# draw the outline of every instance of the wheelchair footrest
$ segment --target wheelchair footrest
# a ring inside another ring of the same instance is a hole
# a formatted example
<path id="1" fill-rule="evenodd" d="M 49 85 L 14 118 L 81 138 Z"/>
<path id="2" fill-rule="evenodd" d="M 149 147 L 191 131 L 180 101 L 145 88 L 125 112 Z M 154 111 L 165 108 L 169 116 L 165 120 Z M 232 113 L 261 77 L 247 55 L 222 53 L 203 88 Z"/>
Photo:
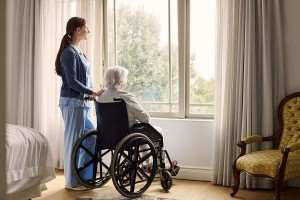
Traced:
<path id="1" fill-rule="evenodd" d="M 169 170 L 169 171 L 172 176 L 176 176 L 179 172 L 180 168 L 179 166 L 174 166 L 176 167 L 171 167 Z"/>

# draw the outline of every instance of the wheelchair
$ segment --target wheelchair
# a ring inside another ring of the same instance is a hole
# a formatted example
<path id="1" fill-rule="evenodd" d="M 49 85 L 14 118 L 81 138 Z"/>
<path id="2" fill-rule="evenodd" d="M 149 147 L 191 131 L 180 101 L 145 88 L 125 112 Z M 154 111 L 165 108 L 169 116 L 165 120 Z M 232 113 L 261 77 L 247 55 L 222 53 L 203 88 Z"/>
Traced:
<path id="1" fill-rule="evenodd" d="M 169 154 L 163 147 L 163 136 L 153 127 L 147 123 L 140 123 L 135 125 L 129 129 L 127 110 L 125 101 L 120 98 L 115 98 L 114 102 L 106 103 L 95 102 L 95 106 L 97 119 L 97 129 L 85 133 L 77 142 L 74 147 L 72 154 L 72 168 L 75 176 L 80 184 L 91 189 L 103 187 L 111 178 L 117 191 L 122 195 L 128 198 L 136 198 L 143 194 L 150 186 L 157 173 L 160 175 L 160 180 L 163 190 L 168 191 L 172 186 L 172 177 L 178 174 L 180 166 L 172 166 L 166 170 L 165 159 L 171 164 L 171 160 Z M 151 166 L 151 170 L 148 170 L 148 166 Z"/>

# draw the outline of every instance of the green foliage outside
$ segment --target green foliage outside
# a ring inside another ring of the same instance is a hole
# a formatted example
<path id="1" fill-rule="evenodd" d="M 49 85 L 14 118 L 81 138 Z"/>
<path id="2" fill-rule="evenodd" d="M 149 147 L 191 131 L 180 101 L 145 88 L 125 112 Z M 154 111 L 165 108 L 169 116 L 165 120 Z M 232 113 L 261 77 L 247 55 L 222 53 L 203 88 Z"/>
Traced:
<path id="1" fill-rule="evenodd" d="M 171 83 L 170 85 L 169 72 L 169 46 L 160 47 L 160 35 L 161 27 L 157 18 L 141 8 L 133 11 L 129 6 L 123 4 L 118 7 L 116 18 L 117 28 L 117 61 L 118 65 L 126 67 L 129 71 L 127 90 L 135 94 L 140 102 L 167 102 L 178 103 L 178 76 L 178 47 L 172 43 L 171 48 Z M 214 98 L 214 79 L 206 80 L 198 74 L 193 64 L 194 56 L 192 56 L 190 74 L 191 72 L 190 103 L 206 103 L 213 102 Z"/>

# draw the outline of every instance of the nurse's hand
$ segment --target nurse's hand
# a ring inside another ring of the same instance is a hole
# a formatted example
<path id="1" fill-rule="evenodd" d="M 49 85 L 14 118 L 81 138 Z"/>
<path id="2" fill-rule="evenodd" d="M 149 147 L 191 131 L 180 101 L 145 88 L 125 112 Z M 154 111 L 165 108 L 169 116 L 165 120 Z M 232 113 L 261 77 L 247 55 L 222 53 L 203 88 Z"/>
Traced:
<path id="1" fill-rule="evenodd" d="M 104 91 L 103 89 L 100 90 L 96 92 L 93 92 L 91 96 L 96 96 L 96 97 L 101 95 Z"/>
<path id="2" fill-rule="evenodd" d="M 89 100 L 91 101 L 95 101 L 96 100 L 96 96 L 92 95 L 89 95 Z"/>

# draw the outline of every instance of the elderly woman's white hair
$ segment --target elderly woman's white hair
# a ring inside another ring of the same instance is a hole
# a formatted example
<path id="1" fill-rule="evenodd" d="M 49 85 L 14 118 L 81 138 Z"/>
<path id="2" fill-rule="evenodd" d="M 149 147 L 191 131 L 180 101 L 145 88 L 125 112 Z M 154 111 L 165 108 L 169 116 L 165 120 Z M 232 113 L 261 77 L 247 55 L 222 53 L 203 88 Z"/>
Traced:
<path id="1" fill-rule="evenodd" d="M 106 70 L 105 75 L 104 82 L 104 86 L 108 88 L 112 88 L 121 89 L 125 87 L 127 83 L 127 79 L 128 71 L 126 68 L 119 66 L 113 66 L 115 67 L 110 67 Z"/>

